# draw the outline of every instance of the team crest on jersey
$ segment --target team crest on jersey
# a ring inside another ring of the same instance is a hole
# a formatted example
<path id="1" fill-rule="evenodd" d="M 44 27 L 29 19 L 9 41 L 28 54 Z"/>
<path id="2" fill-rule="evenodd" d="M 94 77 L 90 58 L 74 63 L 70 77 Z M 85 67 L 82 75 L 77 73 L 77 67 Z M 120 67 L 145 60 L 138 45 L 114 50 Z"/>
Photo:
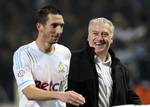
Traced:
<path id="1" fill-rule="evenodd" d="M 65 65 L 61 63 L 57 66 L 59 67 L 56 69 L 60 72 L 65 72 Z"/>

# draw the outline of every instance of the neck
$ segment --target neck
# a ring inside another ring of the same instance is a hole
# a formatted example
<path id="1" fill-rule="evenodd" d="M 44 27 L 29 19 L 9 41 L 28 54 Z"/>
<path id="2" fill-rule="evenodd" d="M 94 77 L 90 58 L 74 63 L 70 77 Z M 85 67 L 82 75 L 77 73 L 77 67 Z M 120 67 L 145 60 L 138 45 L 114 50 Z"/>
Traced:
<path id="1" fill-rule="evenodd" d="M 97 54 L 98 58 L 99 59 L 103 62 L 106 62 L 108 60 L 109 56 L 108 52 L 107 54 L 99 54 L 101 55 Z"/>
<path id="2" fill-rule="evenodd" d="M 52 52 L 53 48 L 53 45 L 51 44 L 47 44 L 49 43 L 42 41 L 44 40 L 38 39 L 37 38 L 36 43 L 37 47 L 43 52 L 45 53 L 49 53 Z"/>

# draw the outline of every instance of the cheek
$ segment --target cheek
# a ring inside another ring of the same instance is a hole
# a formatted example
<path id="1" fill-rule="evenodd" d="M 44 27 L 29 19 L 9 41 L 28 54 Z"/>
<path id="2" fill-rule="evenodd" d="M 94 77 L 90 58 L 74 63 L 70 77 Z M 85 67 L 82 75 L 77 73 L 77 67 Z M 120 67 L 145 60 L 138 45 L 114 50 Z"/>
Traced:
<path id="1" fill-rule="evenodd" d="M 55 30 L 51 28 L 46 27 L 45 29 L 44 29 L 46 33 L 51 33 L 55 32 Z"/>
<path id="2" fill-rule="evenodd" d="M 51 29 L 47 29 L 46 31 L 49 33 L 55 32 Z"/>
<path id="3" fill-rule="evenodd" d="M 113 37 L 111 37 L 111 45 L 113 42 Z"/>
<path id="4" fill-rule="evenodd" d="M 110 44 L 112 44 L 113 40 L 112 41 L 112 37 L 110 37 L 105 40 Z"/>
<path id="5" fill-rule="evenodd" d="M 111 36 L 109 40 L 110 42 L 111 45 L 113 42 L 113 38 Z"/>
<path id="6" fill-rule="evenodd" d="M 96 37 L 92 36 L 89 36 L 88 40 L 91 42 L 95 41 Z"/>
<path id="7" fill-rule="evenodd" d="M 90 36 L 88 36 L 88 41 L 90 46 L 93 46 L 94 44 L 94 39 L 96 39 Z"/>
<path id="8" fill-rule="evenodd" d="M 113 42 L 112 38 L 110 44 L 114 43 Z"/>

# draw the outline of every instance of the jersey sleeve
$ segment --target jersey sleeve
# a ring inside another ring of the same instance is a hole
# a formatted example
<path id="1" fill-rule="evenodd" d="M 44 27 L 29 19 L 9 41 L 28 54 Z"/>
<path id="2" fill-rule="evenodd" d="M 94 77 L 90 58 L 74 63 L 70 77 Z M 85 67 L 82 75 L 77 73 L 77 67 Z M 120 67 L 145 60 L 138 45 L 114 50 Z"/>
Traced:
<path id="1" fill-rule="evenodd" d="M 15 52 L 13 58 L 13 70 L 17 83 L 19 92 L 20 91 L 21 91 L 26 87 L 31 84 L 35 84 L 34 80 L 33 79 L 31 67 L 31 63 L 30 58 L 27 51 L 23 50 L 23 51 L 21 50 L 19 50 Z"/>

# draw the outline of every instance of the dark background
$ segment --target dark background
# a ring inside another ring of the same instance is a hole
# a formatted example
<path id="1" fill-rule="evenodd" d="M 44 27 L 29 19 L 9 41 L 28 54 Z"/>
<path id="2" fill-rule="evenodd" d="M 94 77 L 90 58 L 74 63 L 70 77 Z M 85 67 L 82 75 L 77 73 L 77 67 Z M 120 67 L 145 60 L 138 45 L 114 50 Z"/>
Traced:
<path id="1" fill-rule="evenodd" d="M 82 47 L 87 37 L 87 33 L 88 23 L 91 18 L 100 17 L 105 17 L 109 19 L 113 22 L 116 27 L 114 37 L 114 45 L 112 46 L 116 54 L 129 69 L 135 86 L 139 85 L 142 87 L 150 88 L 150 69 L 149 65 L 150 61 L 150 0 L 0 0 L 0 103 L 16 103 L 16 89 L 15 85 L 16 85 L 12 69 L 13 61 L 13 53 L 19 46 L 23 45 L 32 41 L 36 38 L 35 32 L 34 17 L 36 10 L 46 4 L 51 3 L 61 8 L 64 14 L 65 22 L 64 32 L 60 42 L 65 45 L 72 50 L 83 48 Z"/>

